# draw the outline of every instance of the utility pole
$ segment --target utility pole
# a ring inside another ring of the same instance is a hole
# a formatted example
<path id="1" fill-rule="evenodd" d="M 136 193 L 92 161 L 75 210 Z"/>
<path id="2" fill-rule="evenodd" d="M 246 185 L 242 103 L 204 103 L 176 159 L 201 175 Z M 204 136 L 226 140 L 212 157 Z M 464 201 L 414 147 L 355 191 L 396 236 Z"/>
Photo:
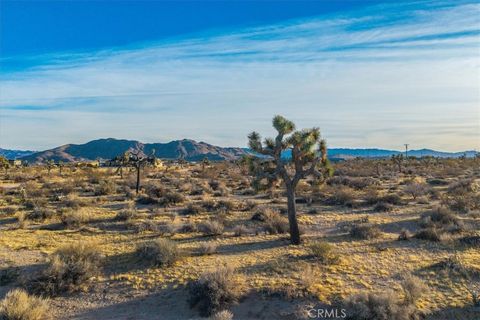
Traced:
<path id="1" fill-rule="evenodd" d="M 408 148 L 409 144 L 404 144 L 405 146 L 405 158 L 408 159 Z"/>

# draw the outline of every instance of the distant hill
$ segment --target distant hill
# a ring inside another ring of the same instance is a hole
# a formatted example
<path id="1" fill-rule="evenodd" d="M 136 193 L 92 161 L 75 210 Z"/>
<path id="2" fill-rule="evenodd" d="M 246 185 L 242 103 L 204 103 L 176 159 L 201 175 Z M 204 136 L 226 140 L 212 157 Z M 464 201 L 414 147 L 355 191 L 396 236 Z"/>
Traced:
<path id="1" fill-rule="evenodd" d="M 4 149 L 0 148 L 0 156 L 2 156 L 10 160 L 18 159 L 19 158 L 33 154 L 36 151 L 28 151 L 16 150 L 12 150 Z"/>
<path id="2" fill-rule="evenodd" d="M 328 148 L 328 154 L 329 158 L 334 159 L 348 159 L 360 157 L 361 158 L 384 158 L 391 157 L 392 155 L 403 154 L 406 152 L 402 151 L 390 150 L 373 148 L 369 149 L 362 149 L 340 148 Z M 453 152 L 445 152 L 437 151 L 429 149 L 420 149 L 418 150 L 408 150 L 408 156 L 417 157 L 430 156 L 434 157 L 447 158 L 457 158 L 465 155 L 470 158 L 473 157 L 478 153 L 475 151 Z M 291 151 L 285 151 L 281 156 L 288 159 L 291 155 Z"/>
<path id="3" fill-rule="evenodd" d="M 49 160 L 69 162 L 80 161 L 86 161 L 100 159 L 111 159 L 129 150 L 141 150 L 144 154 L 149 155 L 154 151 L 156 157 L 164 159 L 178 159 L 181 154 L 186 161 L 198 161 L 207 158 L 210 160 L 232 160 L 248 153 L 241 148 L 227 148 L 214 146 L 204 142 L 197 142 L 189 139 L 177 140 L 166 143 L 142 143 L 138 141 L 130 140 L 122 140 L 110 138 L 94 140 L 84 144 L 68 144 L 56 148 L 34 153 L 21 158 L 31 163 L 37 163 Z"/>
<path id="4" fill-rule="evenodd" d="M 129 150 L 141 150 L 144 154 L 149 155 L 154 151 L 156 157 L 164 159 L 178 159 L 181 154 L 186 161 L 198 161 L 207 158 L 210 160 L 233 160 L 248 154 L 254 154 L 251 150 L 247 148 L 221 147 L 188 139 L 176 140 L 166 143 L 144 143 L 133 140 L 125 140 L 109 138 L 95 140 L 82 144 L 68 144 L 52 149 L 39 152 L 10 150 L 0 149 L 0 155 L 4 155 L 10 159 L 20 158 L 31 163 L 37 163 L 49 160 L 69 162 L 82 161 L 89 161 L 99 159 L 111 159 Z M 400 151 L 371 148 L 371 149 L 332 148 L 328 150 L 329 158 L 334 159 L 347 159 L 359 157 L 368 158 L 386 158 L 396 154 L 405 153 Z M 457 158 L 464 155 L 471 157 L 475 156 L 476 151 L 454 152 L 455 153 L 443 152 L 427 149 L 421 149 L 419 150 L 409 150 L 408 155 L 417 157 L 428 156 L 445 158 L 449 157 L 453 158 Z M 290 151 L 285 151 L 282 156 L 286 158 L 290 157 Z"/>
<path id="5" fill-rule="evenodd" d="M 362 157 L 367 158 L 381 158 L 390 157 L 397 154 L 405 154 L 404 151 L 389 150 L 379 149 L 360 149 L 338 148 L 333 148 L 328 150 L 329 157 L 342 158 Z M 421 149 L 417 150 L 408 150 L 408 156 L 417 157 L 430 156 L 434 157 L 447 158 L 457 158 L 465 155 L 468 157 L 474 157 L 477 152 L 475 151 L 453 152 L 445 152 L 437 151 L 429 149 Z"/>

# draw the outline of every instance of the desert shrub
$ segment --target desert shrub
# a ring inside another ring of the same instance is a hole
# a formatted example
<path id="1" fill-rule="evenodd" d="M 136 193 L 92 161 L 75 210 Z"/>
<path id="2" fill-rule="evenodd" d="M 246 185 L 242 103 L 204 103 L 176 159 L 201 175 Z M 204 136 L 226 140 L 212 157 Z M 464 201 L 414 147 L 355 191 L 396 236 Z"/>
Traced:
<path id="1" fill-rule="evenodd" d="M 87 206 L 87 202 L 75 196 L 71 195 L 70 195 L 61 200 L 61 204 L 64 208 L 65 207 L 73 209 L 79 209 L 79 208 Z"/>
<path id="2" fill-rule="evenodd" d="M 118 212 L 115 217 L 115 220 L 120 221 L 128 221 L 134 219 L 138 216 L 138 212 L 134 209 L 132 208 L 128 208 Z"/>
<path id="3" fill-rule="evenodd" d="M 443 231 L 436 228 L 424 228 L 426 229 L 422 229 L 416 233 L 414 237 L 418 239 L 426 240 L 431 241 L 438 242 L 442 240 Z"/>
<path id="4" fill-rule="evenodd" d="M 215 200 L 211 199 L 206 199 L 201 202 L 201 206 L 207 211 L 209 212 L 213 211 L 217 209 L 217 202 Z"/>
<path id="5" fill-rule="evenodd" d="M 445 230 L 452 231 L 459 231 L 463 229 L 463 224 L 453 212 L 445 208 L 439 207 L 435 209 L 422 215 L 420 222 L 420 225 L 425 228 L 441 228 Z"/>
<path id="6" fill-rule="evenodd" d="M 343 302 L 342 306 L 346 311 L 347 315 L 346 319 L 357 320 L 411 320 L 419 318 L 418 313 L 414 305 L 408 304 L 404 304 L 391 290 L 384 293 L 359 293 L 346 298 Z"/>
<path id="7" fill-rule="evenodd" d="M 201 255 L 211 255 L 217 252 L 218 246 L 216 243 L 212 242 L 202 242 L 199 247 L 198 252 Z"/>
<path id="8" fill-rule="evenodd" d="M 456 211 L 463 212 L 467 212 L 471 210 L 478 209 L 480 208 L 480 188 L 478 184 L 472 179 L 464 179 L 451 184 L 450 184 L 447 191 L 447 202 L 451 209 Z"/>
<path id="9" fill-rule="evenodd" d="M 406 275 L 401 283 L 401 287 L 404 294 L 404 304 L 413 305 L 427 290 L 426 286 L 421 279 L 412 275 Z"/>
<path id="10" fill-rule="evenodd" d="M 232 320 L 233 318 L 233 314 L 231 311 L 227 310 L 223 310 L 214 314 L 210 319 L 213 320 Z"/>
<path id="11" fill-rule="evenodd" d="M 356 189 L 364 189 L 370 186 L 379 184 L 377 183 L 379 182 L 375 179 L 370 177 L 356 177 L 338 176 L 334 176 L 327 180 L 327 184 L 330 185 L 341 185 Z"/>
<path id="12" fill-rule="evenodd" d="M 233 231 L 235 236 L 237 236 L 237 237 L 245 235 L 249 233 L 249 229 L 244 225 L 238 225 L 234 227 Z"/>
<path id="13" fill-rule="evenodd" d="M 98 246 L 90 242 L 77 242 L 63 246 L 53 253 L 47 267 L 43 272 L 42 276 L 34 282 L 33 287 L 34 291 L 51 295 L 56 295 L 65 292 L 74 292 L 85 288 L 91 278 L 99 274 L 103 261 L 103 257 L 99 250 Z"/>
<path id="14" fill-rule="evenodd" d="M 322 263 L 326 264 L 330 264 L 338 262 L 339 258 L 338 254 L 335 251 L 335 247 L 329 243 L 324 241 L 318 241 L 312 243 L 308 245 L 308 249 L 311 255 L 316 259 Z"/>
<path id="15" fill-rule="evenodd" d="M 238 284 L 235 280 L 236 276 L 232 268 L 226 267 L 220 267 L 212 272 L 203 274 L 196 282 L 190 284 L 189 289 L 189 302 L 191 307 L 197 306 L 202 316 L 210 316 L 218 312 L 226 309 L 233 303 L 237 301 L 240 295 Z"/>
<path id="16" fill-rule="evenodd" d="M 328 205 L 336 205 L 353 206 L 355 199 L 355 195 L 354 190 L 348 187 L 341 187 L 339 188 L 335 188 L 333 191 L 332 195 L 326 199 L 325 203 Z"/>
<path id="17" fill-rule="evenodd" d="M 380 229 L 375 225 L 371 224 L 356 224 L 351 227 L 350 234 L 351 238 L 362 239 L 372 239 L 380 237 L 381 233 Z"/>
<path id="18" fill-rule="evenodd" d="M 149 264 L 157 266 L 168 266 L 172 265 L 182 257 L 183 253 L 178 246 L 174 241 L 162 238 L 160 238 L 153 241 L 145 242 L 137 246 L 136 253 L 139 258 L 143 261 Z"/>
<path id="19" fill-rule="evenodd" d="M 411 237 L 411 235 L 409 231 L 405 229 L 402 229 L 400 232 L 399 237 L 398 235 L 398 240 L 401 241 L 405 241 L 410 239 Z"/>
<path id="20" fill-rule="evenodd" d="M 198 205 L 191 203 L 189 203 L 186 208 L 185 208 L 180 211 L 181 214 L 186 215 L 196 215 L 200 213 L 201 213 L 202 208 Z"/>
<path id="21" fill-rule="evenodd" d="M 174 191 L 168 191 L 170 192 L 166 192 L 160 200 L 160 203 L 163 205 L 169 205 L 181 203 L 185 201 L 185 196 L 182 194 L 178 192 Z"/>
<path id="22" fill-rule="evenodd" d="M 266 232 L 270 234 L 280 234 L 287 233 L 289 229 L 289 226 L 287 218 L 278 213 L 278 212 L 270 210 L 264 210 L 263 213 L 263 217 L 264 221 L 263 226 Z"/>
<path id="23" fill-rule="evenodd" d="M 198 226 L 198 230 L 204 234 L 210 236 L 218 236 L 223 234 L 224 230 L 224 226 L 220 221 L 210 220 L 202 223 Z"/>
<path id="24" fill-rule="evenodd" d="M 402 199 L 398 194 L 393 193 L 382 196 L 378 200 L 378 202 L 382 202 L 387 203 L 394 205 L 401 205 L 403 204 L 403 200 Z"/>
<path id="25" fill-rule="evenodd" d="M 30 220 L 40 221 L 43 221 L 51 218 L 55 216 L 55 212 L 53 209 L 42 207 L 37 207 L 25 217 Z"/>
<path id="26" fill-rule="evenodd" d="M 415 200 L 419 197 L 424 195 L 428 193 L 429 189 L 428 184 L 413 182 L 408 184 L 404 187 L 404 192 L 412 196 L 413 200 Z"/>
<path id="27" fill-rule="evenodd" d="M 110 195 L 115 193 L 117 188 L 117 187 L 116 183 L 112 180 L 101 180 L 97 186 L 95 188 L 95 195 L 99 196 L 102 195 Z"/>
<path id="28" fill-rule="evenodd" d="M 89 222 L 91 216 L 89 212 L 85 210 L 65 210 L 67 211 L 63 211 L 60 217 L 62 223 L 65 227 L 70 228 L 77 228 Z"/>
<path id="29" fill-rule="evenodd" d="M 478 235 L 475 235 L 471 236 L 465 236 L 461 238 L 458 240 L 461 244 L 480 248 L 480 236 Z"/>
<path id="30" fill-rule="evenodd" d="M 393 208 L 392 204 L 384 202 L 379 202 L 374 206 L 373 210 L 377 212 L 389 212 L 393 210 Z"/>
<path id="31" fill-rule="evenodd" d="M 242 202 L 241 209 L 241 211 L 250 211 L 256 208 L 257 207 L 257 203 L 256 202 L 251 200 L 247 200 L 247 201 Z"/>
<path id="32" fill-rule="evenodd" d="M 189 222 L 188 222 L 178 226 L 180 227 L 176 230 L 179 232 L 184 233 L 197 232 L 198 230 L 198 228 L 196 224 Z"/>
<path id="33" fill-rule="evenodd" d="M 20 230 L 21 229 L 25 228 L 26 224 L 26 216 L 25 212 L 21 211 L 19 212 L 17 212 L 15 217 L 17 222 L 17 226 Z"/>
<path id="34" fill-rule="evenodd" d="M 46 320 L 52 318 L 49 308 L 47 300 L 34 296 L 30 295 L 22 289 L 15 289 L 8 292 L 5 297 L 0 303 L 0 319 L 5 320 Z"/>
<path id="35" fill-rule="evenodd" d="M 438 178 L 433 178 L 431 179 L 427 179 L 427 183 L 432 186 L 444 186 L 449 184 L 449 182 L 447 180 Z"/>
<path id="36" fill-rule="evenodd" d="M 127 228 L 132 229 L 136 232 L 141 233 L 149 231 L 152 232 L 158 232 L 159 230 L 159 226 L 156 222 L 151 220 L 146 220 L 148 221 L 143 221 L 139 223 L 134 223 L 130 221 L 127 222 Z"/>
<path id="37" fill-rule="evenodd" d="M 217 209 L 227 211 L 227 212 L 230 211 L 234 210 L 236 207 L 236 203 L 232 201 L 228 200 L 222 200 L 217 203 Z"/>

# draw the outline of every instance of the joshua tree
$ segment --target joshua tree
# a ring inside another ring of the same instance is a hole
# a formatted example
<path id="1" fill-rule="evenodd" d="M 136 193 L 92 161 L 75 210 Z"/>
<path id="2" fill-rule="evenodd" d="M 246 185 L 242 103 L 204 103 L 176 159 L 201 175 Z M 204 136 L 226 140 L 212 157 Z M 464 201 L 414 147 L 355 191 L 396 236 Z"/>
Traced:
<path id="1" fill-rule="evenodd" d="M 402 154 L 398 154 L 396 155 L 392 155 L 391 158 L 392 162 L 398 167 L 398 172 L 401 173 L 402 171 L 402 165 L 404 158 Z"/>
<path id="2" fill-rule="evenodd" d="M 123 152 L 122 156 L 118 157 L 115 159 L 119 166 L 116 172 L 120 174 L 121 179 L 123 179 L 123 168 L 128 166 L 129 162 L 129 155 L 128 151 L 124 153 Z"/>
<path id="3" fill-rule="evenodd" d="M 139 192 L 140 184 L 141 172 L 141 168 L 147 163 L 148 159 L 147 157 L 141 156 L 141 151 L 137 150 L 138 151 L 130 151 L 129 156 L 129 163 L 135 168 L 137 177 L 136 182 L 136 194 L 140 193 Z"/>
<path id="4" fill-rule="evenodd" d="M 64 167 L 64 165 L 65 165 L 63 161 L 60 160 L 58 163 L 59 170 L 59 174 L 62 175 L 62 171 Z"/>
<path id="5" fill-rule="evenodd" d="M 9 163 L 8 159 L 4 158 L 6 157 L 0 156 L 0 167 L 4 169 L 4 170 L 5 175 L 7 175 L 9 167 L 10 167 L 10 163 Z"/>
<path id="6" fill-rule="evenodd" d="M 209 161 L 208 157 L 205 157 L 202 161 L 202 171 L 205 171 L 205 168 L 210 165 L 210 161 Z"/>
<path id="7" fill-rule="evenodd" d="M 52 168 L 53 169 L 55 166 L 55 161 L 52 159 L 46 161 L 46 165 L 48 173 L 49 176 Z"/>
<path id="8" fill-rule="evenodd" d="M 283 182 L 287 191 L 288 209 L 288 216 L 291 240 L 292 244 L 300 244 L 300 234 L 296 215 L 295 194 L 296 188 L 300 180 L 305 178 L 311 176 L 317 179 L 322 179 L 327 175 L 331 175 L 332 170 L 327 159 L 327 153 L 326 142 L 320 138 L 320 132 L 318 128 L 314 128 L 295 131 L 295 127 L 294 123 L 281 116 L 278 115 L 273 118 L 273 126 L 278 133 L 275 139 L 268 138 L 262 143 L 260 135 L 255 131 L 248 135 L 249 145 L 252 150 L 268 157 L 267 160 L 263 159 L 257 159 L 252 164 L 252 171 L 255 175 L 257 185 L 266 179 L 269 186 L 280 178 Z M 282 151 L 291 150 L 291 159 L 282 158 Z"/>

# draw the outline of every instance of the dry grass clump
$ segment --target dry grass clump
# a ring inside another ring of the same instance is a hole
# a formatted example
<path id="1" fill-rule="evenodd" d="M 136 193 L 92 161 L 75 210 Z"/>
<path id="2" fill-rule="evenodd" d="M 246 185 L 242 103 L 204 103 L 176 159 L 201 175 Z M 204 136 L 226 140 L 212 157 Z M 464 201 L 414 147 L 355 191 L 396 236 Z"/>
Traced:
<path id="1" fill-rule="evenodd" d="M 426 287 L 420 279 L 408 274 L 401 283 L 403 294 L 403 299 L 401 299 L 391 291 L 380 293 L 363 293 L 352 295 L 344 300 L 342 306 L 346 311 L 347 319 L 358 320 L 413 320 L 420 319 L 422 315 L 415 306 L 416 302 L 426 290 Z"/>
<path id="2" fill-rule="evenodd" d="M 444 229 L 448 231 L 460 231 L 463 229 L 463 225 L 456 215 L 456 214 L 445 208 L 439 207 L 435 209 L 422 215 L 420 225 L 425 228 L 440 228 Z"/>
<path id="3" fill-rule="evenodd" d="M 199 247 L 198 251 L 199 255 L 211 255 L 217 253 L 218 248 L 218 244 L 217 244 L 213 242 L 202 242 Z"/>
<path id="4" fill-rule="evenodd" d="M 274 234 L 282 234 L 288 232 L 289 228 L 288 219 L 279 213 L 268 208 L 263 208 L 256 212 L 251 218 L 250 220 L 263 222 L 263 227 L 267 233 Z"/>
<path id="5" fill-rule="evenodd" d="M 32 288 L 35 292 L 44 293 L 50 295 L 57 295 L 64 292 L 73 292 L 85 289 L 91 278 L 100 274 L 101 266 L 103 262 L 103 257 L 97 245 L 91 242 L 78 242 L 70 244 L 64 245 L 55 252 L 52 255 L 48 265 L 41 276 L 32 283 Z"/>
<path id="6" fill-rule="evenodd" d="M 350 235 L 352 238 L 359 239 L 373 239 L 377 238 L 381 236 L 381 232 L 377 225 L 371 224 L 356 224 L 351 227 L 350 231 Z"/>
<path id="7" fill-rule="evenodd" d="M 339 255 L 335 251 L 336 247 L 325 241 L 318 241 L 312 243 L 308 245 L 308 249 L 311 255 L 320 262 L 324 264 L 333 264 L 339 262 Z"/>
<path id="8" fill-rule="evenodd" d="M 135 209 L 131 208 L 127 208 L 118 212 L 115 217 L 115 220 L 120 221 L 129 221 L 135 219 L 137 216 L 138 218 L 138 213 Z"/>
<path id="9" fill-rule="evenodd" d="M 67 228 L 77 228 L 89 222 L 91 218 L 91 214 L 86 210 L 80 210 L 67 210 L 61 213 L 60 219 L 63 225 Z"/>
<path id="10" fill-rule="evenodd" d="M 357 177 L 339 176 L 335 176 L 328 179 L 327 184 L 330 185 L 341 185 L 360 190 L 360 189 L 364 189 L 370 186 L 379 184 L 377 183 L 379 182 L 375 179 L 370 177 Z"/>
<path id="11" fill-rule="evenodd" d="M 202 223 L 198 226 L 198 230 L 205 235 L 210 236 L 218 236 L 223 234 L 224 230 L 224 225 L 219 221 L 214 220 L 210 220 Z"/>
<path id="12" fill-rule="evenodd" d="M 249 228 L 248 228 L 244 225 L 237 225 L 233 228 L 233 232 L 236 237 L 238 237 L 249 234 L 250 232 Z"/>
<path id="13" fill-rule="evenodd" d="M 226 310 L 231 304 L 236 302 L 240 296 L 240 292 L 238 284 L 236 280 L 236 275 L 233 269 L 225 266 L 223 266 L 216 269 L 215 271 L 203 274 L 197 281 L 190 284 L 189 291 L 189 302 L 191 307 L 198 307 L 199 311 L 202 316 L 210 316 L 220 311 Z"/>
<path id="14" fill-rule="evenodd" d="M 143 261 L 149 264 L 157 266 L 168 266 L 172 265 L 182 257 L 183 253 L 178 246 L 174 241 L 162 238 L 160 238 L 153 241 L 145 242 L 137 246 L 136 253 L 139 258 Z"/>
<path id="15" fill-rule="evenodd" d="M 29 213 L 26 217 L 29 220 L 40 221 L 44 221 L 48 219 L 50 219 L 54 217 L 56 213 L 53 209 L 42 207 L 38 207 L 33 210 L 33 211 Z"/>
<path id="16" fill-rule="evenodd" d="M 414 237 L 418 239 L 431 241 L 435 242 L 439 242 L 442 241 L 444 232 L 442 230 L 435 228 L 426 228 L 417 232 L 414 236 Z"/>
<path id="17" fill-rule="evenodd" d="M 480 209 L 480 188 L 479 184 L 472 179 L 463 179 L 449 185 L 447 192 L 447 196 L 445 201 L 449 207 L 453 210 L 461 212 L 468 212 L 471 210 Z"/>
<path id="18" fill-rule="evenodd" d="M 330 197 L 326 198 L 325 204 L 330 205 L 341 205 L 350 207 L 354 205 L 355 199 L 355 193 L 353 189 L 349 187 L 341 186 L 342 187 L 337 187 L 333 188 L 333 192 Z"/>
<path id="19" fill-rule="evenodd" d="M 405 241 L 410 239 L 412 235 L 411 234 L 408 230 L 404 229 L 403 228 L 400 232 L 399 237 L 398 235 L 398 240 L 401 241 Z"/>
<path id="20" fill-rule="evenodd" d="M 183 209 L 179 212 L 183 215 L 196 215 L 201 213 L 202 209 L 200 206 L 193 203 L 189 203 L 186 208 Z"/>
<path id="21" fill-rule="evenodd" d="M 216 313 L 211 317 L 209 318 L 212 320 L 232 320 L 233 318 L 233 314 L 231 311 L 227 310 L 223 310 L 221 311 Z"/>
<path id="22" fill-rule="evenodd" d="M 389 212 L 393 210 L 393 205 L 389 203 L 383 202 L 379 202 L 377 203 L 376 203 L 373 209 L 376 212 Z"/>
<path id="23" fill-rule="evenodd" d="M 30 295 L 22 289 L 15 289 L 8 292 L 5 297 L 0 303 L 0 319 L 5 320 L 46 320 L 52 318 L 49 308 L 48 301 L 42 298 Z"/>
<path id="24" fill-rule="evenodd" d="M 107 180 L 101 180 L 97 186 L 96 185 L 94 194 L 98 196 L 105 195 L 110 195 L 116 193 L 117 189 L 117 185 L 116 184 L 113 180 L 109 179 Z"/>

